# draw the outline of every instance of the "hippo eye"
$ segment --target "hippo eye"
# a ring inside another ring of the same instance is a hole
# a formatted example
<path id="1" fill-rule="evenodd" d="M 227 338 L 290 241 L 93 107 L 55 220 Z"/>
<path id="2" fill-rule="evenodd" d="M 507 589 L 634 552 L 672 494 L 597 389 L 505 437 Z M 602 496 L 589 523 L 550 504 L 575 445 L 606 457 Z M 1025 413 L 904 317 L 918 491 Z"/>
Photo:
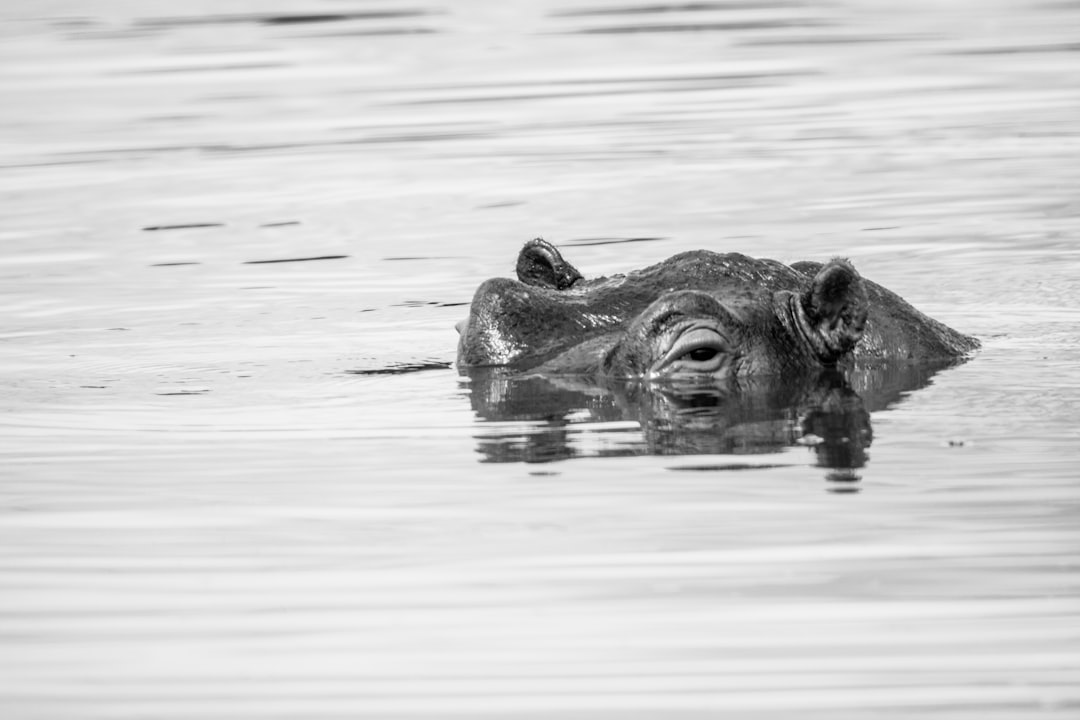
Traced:
<path id="1" fill-rule="evenodd" d="M 690 351 L 682 357 L 697 362 L 704 362 L 712 359 L 719 353 L 718 349 L 711 347 L 701 347 Z"/>
<path id="2" fill-rule="evenodd" d="M 681 373 L 682 372 L 711 374 L 723 368 L 728 354 L 728 345 L 725 337 L 711 327 L 697 326 L 681 334 L 667 353 L 661 365 L 667 368 L 669 372 Z"/>

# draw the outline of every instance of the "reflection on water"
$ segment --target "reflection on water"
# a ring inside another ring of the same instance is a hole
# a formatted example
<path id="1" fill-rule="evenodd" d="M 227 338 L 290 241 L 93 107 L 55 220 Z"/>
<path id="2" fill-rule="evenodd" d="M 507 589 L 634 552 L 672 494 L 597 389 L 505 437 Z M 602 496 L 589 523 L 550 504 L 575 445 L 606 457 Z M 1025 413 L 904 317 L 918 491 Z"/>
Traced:
<path id="1" fill-rule="evenodd" d="M 791 377 L 747 380 L 735 387 L 699 383 L 651 383 L 590 380 L 586 378 L 531 375 L 517 377 L 500 368 L 463 368 L 470 381 L 470 399 L 474 412 L 486 422 L 515 424 L 511 427 L 486 428 L 477 438 L 479 451 L 488 462 L 547 462 L 589 456 L 718 454 L 731 455 L 776 453 L 799 444 L 813 449 L 817 465 L 830 471 L 829 478 L 839 480 L 859 479 L 853 472 L 867 464 L 867 450 L 873 439 L 869 413 L 890 408 L 907 393 L 925 387 L 935 373 L 955 363 L 951 361 L 934 364 L 889 364 L 845 373 L 834 369 Z M 605 427 L 605 423 L 632 422 L 636 427 Z M 607 437 L 586 438 L 590 434 Z"/>
<path id="2" fill-rule="evenodd" d="M 1080 703 L 1080 448 L 1080 281 L 1078 3 L 1070 0 L 759 0 L 188 0 L 3 0 L 0 9 L 0 712 L 2 720 L 453 718 L 856 720 L 887 718 L 1074 720 Z M 513 272 L 506 260 L 536 234 L 572 246 L 584 274 L 626 271 L 698 247 L 793 261 L 842 255 L 931 315 L 987 341 L 976 360 L 955 369 L 884 369 L 738 389 L 617 386 L 474 373 L 464 390 L 453 369 L 454 329 L 479 280 Z"/>

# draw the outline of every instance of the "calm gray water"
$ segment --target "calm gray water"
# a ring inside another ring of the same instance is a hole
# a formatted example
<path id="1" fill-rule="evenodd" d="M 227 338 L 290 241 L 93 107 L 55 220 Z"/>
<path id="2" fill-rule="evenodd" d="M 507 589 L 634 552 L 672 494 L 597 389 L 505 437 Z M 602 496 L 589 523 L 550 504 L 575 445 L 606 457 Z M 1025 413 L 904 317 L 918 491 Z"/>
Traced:
<path id="1" fill-rule="evenodd" d="M 581 2 L 496 0 L 436 5 L 399 0 L 4 1 L 0 11 L 0 712 L 7 719 L 474 717 L 1077 718 L 1080 701 L 1080 3 L 1064 1 Z M 626 271 L 696 247 L 791 260 L 849 256 L 862 273 L 985 344 L 973 361 L 909 383 L 861 388 L 871 434 L 846 470 L 831 469 L 792 417 L 741 415 L 718 437 L 693 426 L 657 428 L 648 412 L 580 388 L 518 392 L 458 376 L 453 328 L 482 279 L 511 273 L 520 243 L 542 234 L 588 275 Z"/>

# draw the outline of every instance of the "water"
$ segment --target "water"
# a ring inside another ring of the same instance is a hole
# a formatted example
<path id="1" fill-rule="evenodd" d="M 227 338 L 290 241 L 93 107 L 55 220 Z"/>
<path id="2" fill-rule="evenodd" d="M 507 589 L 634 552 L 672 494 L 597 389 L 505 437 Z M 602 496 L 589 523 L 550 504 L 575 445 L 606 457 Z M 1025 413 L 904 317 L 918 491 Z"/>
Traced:
<path id="1" fill-rule="evenodd" d="M 8 2 L 0 10 L 0 305 L 0 509 L 0 709 L 5 718 L 638 717 L 1075 717 L 1080 711 L 1080 368 L 1080 90 L 1075 83 L 1080 6 L 1072 2 L 778 2 L 742 3 L 378 2 Z M 510 273 L 520 243 L 542 234 L 588 276 L 626 271 L 699 246 L 791 261 L 842 256 L 928 313 L 984 341 L 973 361 L 862 399 L 870 436 L 859 465 L 841 474 L 773 415 L 721 443 L 694 425 L 661 431 L 579 388 L 524 393 L 525 406 L 499 415 L 454 367 L 454 326 L 481 280 Z M 527 416 L 547 400 L 558 421 Z"/>

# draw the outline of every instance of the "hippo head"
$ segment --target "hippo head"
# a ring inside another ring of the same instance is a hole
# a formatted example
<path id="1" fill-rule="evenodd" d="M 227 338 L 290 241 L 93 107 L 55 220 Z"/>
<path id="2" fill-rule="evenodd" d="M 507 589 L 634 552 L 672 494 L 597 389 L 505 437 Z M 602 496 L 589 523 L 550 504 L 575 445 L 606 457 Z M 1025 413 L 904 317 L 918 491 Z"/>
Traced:
<path id="1" fill-rule="evenodd" d="M 539 239 L 527 243 L 518 255 L 516 280 L 501 278 L 485 281 L 476 291 L 468 319 L 459 325 L 458 367 L 496 366 L 547 373 L 655 380 L 667 378 L 742 378 L 849 366 L 862 360 L 920 362 L 963 358 L 980 343 L 923 314 L 890 290 L 860 276 L 848 260 L 834 259 L 826 263 L 804 261 L 788 265 L 772 260 L 701 250 L 681 253 L 650 267 L 624 275 L 586 279 L 551 244 Z"/>
<path id="2" fill-rule="evenodd" d="M 770 374 L 799 366 L 833 365 L 850 353 L 862 336 L 867 314 L 866 298 L 861 279 L 848 262 L 835 259 L 808 281 L 803 292 L 763 289 L 727 302 L 709 291 L 690 289 L 665 292 L 628 323 L 605 356 L 601 367 L 607 374 L 655 379 L 670 377 L 739 377 Z M 556 357 L 552 365 L 562 365 Z"/>
<path id="3" fill-rule="evenodd" d="M 475 294 L 468 319 L 459 325 L 459 366 L 499 366 L 543 372 L 651 379 L 690 377 L 726 378 L 783 373 L 793 369 L 831 367 L 850 358 L 866 327 L 869 304 L 865 283 L 849 262 L 837 258 L 825 264 L 803 263 L 790 267 L 771 260 L 757 260 L 736 253 L 688 252 L 628 275 L 586 280 L 551 244 L 539 239 L 527 243 L 517 257 L 517 280 L 498 278 L 483 283 Z"/>

